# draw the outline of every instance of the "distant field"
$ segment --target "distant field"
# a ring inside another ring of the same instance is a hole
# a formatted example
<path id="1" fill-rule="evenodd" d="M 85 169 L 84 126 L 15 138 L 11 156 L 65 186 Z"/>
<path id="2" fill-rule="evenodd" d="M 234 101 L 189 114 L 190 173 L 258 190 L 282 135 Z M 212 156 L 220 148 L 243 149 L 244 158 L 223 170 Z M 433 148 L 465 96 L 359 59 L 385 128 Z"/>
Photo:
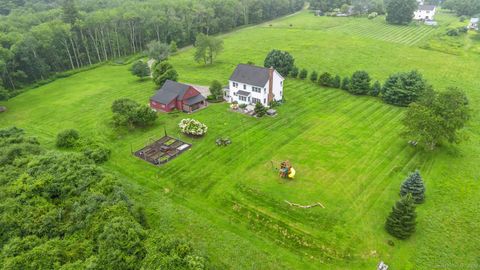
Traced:
<path id="1" fill-rule="evenodd" d="M 193 50 L 189 49 L 169 59 L 179 72 L 181 81 L 207 86 L 215 78 L 225 84 L 236 63 L 251 61 L 261 65 L 266 54 L 273 48 L 291 51 L 299 67 L 346 76 L 359 69 L 368 71 L 374 79 L 383 81 L 390 73 L 418 69 L 437 90 L 453 85 L 464 88 L 469 95 L 474 117 L 465 132 L 471 139 L 458 146 L 445 145 L 433 153 L 425 153 L 412 148 L 399 136 L 404 109 L 386 105 L 376 98 L 353 96 L 341 90 L 323 88 L 308 81 L 287 79 L 285 86 L 286 103 L 280 107 L 278 117 L 257 119 L 230 112 L 227 104 L 215 104 L 190 116 L 182 113 L 161 114 L 155 127 L 136 131 L 116 130 L 109 124 L 111 103 L 118 98 L 128 97 L 146 104 L 154 89 L 150 81 L 141 82 L 129 74 L 128 66 L 107 65 L 66 78 L 27 92 L 5 103 L 9 111 L 0 115 L 0 128 L 15 125 L 38 137 L 51 148 L 58 131 L 68 128 L 77 128 L 82 135 L 104 141 L 113 151 L 112 158 L 104 168 L 117 174 L 133 198 L 145 207 L 152 229 L 181 235 L 191 240 L 196 248 L 206 256 L 214 269 L 374 269 L 379 261 L 384 260 L 394 269 L 466 269 L 478 266 L 480 243 L 480 173 L 478 169 L 480 162 L 480 68 L 480 56 L 475 54 L 455 55 L 422 49 L 415 46 L 432 35 L 423 27 L 392 27 L 381 23 L 381 18 L 372 21 L 362 18 L 319 18 L 305 12 L 296 15 L 224 35 L 225 51 L 211 67 L 193 63 Z M 384 220 L 398 196 L 399 186 L 409 171 L 419 168 L 427 184 L 426 203 L 418 207 L 418 228 L 413 237 L 405 241 L 395 240 L 383 230 Z M 192 143 L 193 148 L 160 169 L 134 157 L 130 152 L 163 135 L 164 128 L 172 135 Z M 179 134 L 177 123 L 184 117 L 192 117 L 207 124 L 210 130 L 204 138 L 192 139 Z M 297 170 L 297 178 L 293 181 L 281 181 L 271 167 L 288 158 Z M 327 208 L 298 209 L 289 207 L 284 200 L 302 204 L 322 202 Z M 224 148 L 215 147 L 215 138 L 229 136 L 234 144 Z M 388 245 L 388 239 L 396 242 L 394 247 Z M 425 36 L 417 41 L 413 35 Z"/>

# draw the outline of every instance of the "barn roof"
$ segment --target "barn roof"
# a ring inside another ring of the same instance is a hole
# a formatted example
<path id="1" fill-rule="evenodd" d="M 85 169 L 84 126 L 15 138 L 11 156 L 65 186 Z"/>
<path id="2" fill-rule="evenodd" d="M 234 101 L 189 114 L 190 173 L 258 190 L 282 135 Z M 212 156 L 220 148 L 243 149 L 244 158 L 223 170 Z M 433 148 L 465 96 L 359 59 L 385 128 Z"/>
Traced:
<path id="1" fill-rule="evenodd" d="M 151 97 L 151 100 L 155 101 L 159 103 L 166 104 L 170 103 L 173 100 L 177 98 L 177 99 L 183 97 L 186 92 L 191 86 L 173 81 L 169 80 L 167 80 L 160 89 L 156 92 L 154 96 Z"/>
<path id="2" fill-rule="evenodd" d="M 432 11 L 437 7 L 434 5 L 420 5 L 418 9 L 418 10 L 425 11 Z"/>
<path id="3" fill-rule="evenodd" d="M 234 71 L 230 78 L 231 81 L 233 81 L 260 87 L 264 87 L 269 79 L 269 68 L 260 67 L 251 65 L 243 64 L 239 64 Z"/>

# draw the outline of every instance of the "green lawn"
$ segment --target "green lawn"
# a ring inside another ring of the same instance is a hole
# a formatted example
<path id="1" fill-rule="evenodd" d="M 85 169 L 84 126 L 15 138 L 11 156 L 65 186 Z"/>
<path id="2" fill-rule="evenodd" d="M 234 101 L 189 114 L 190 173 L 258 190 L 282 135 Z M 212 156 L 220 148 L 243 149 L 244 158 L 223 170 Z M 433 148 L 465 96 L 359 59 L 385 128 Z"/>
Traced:
<path id="1" fill-rule="evenodd" d="M 56 133 L 67 128 L 76 128 L 85 136 L 94 137 L 110 145 L 114 154 L 104 168 L 117 174 L 137 202 L 145 206 L 152 229 L 178 234 L 192 240 L 196 248 L 208 258 L 214 269 L 373 269 L 381 259 L 395 269 L 475 269 L 479 267 L 480 230 L 480 126 L 479 109 L 480 57 L 475 54 L 452 55 L 416 47 L 415 35 L 425 39 L 424 27 L 404 27 L 396 34 L 387 31 L 380 35 L 375 29 L 398 29 L 366 18 L 319 18 L 307 13 L 300 14 L 224 35 L 225 50 L 213 66 L 203 66 L 193 62 L 193 50 L 187 50 L 171 58 L 183 81 L 207 85 L 215 78 L 225 83 L 237 63 L 251 61 L 261 65 L 267 52 L 274 48 L 291 51 L 299 67 L 346 76 L 359 69 L 367 70 L 375 79 L 384 80 L 390 73 L 418 69 L 438 90 L 453 85 L 464 87 L 470 97 L 474 116 L 465 132 L 471 139 L 458 146 L 446 145 L 432 153 L 425 153 L 409 146 L 399 135 L 404 109 L 386 105 L 376 98 L 352 96 L 341 90 L 322 88 L 310 82 L 288 79 L 285 85 L 286 103 L 280 107 L 278 117 L 257 119 L 230 112 L 227 104 L 215 104 L 190 116 L 207 124 L 210 132 L 202 139 L 191 139 L 180 134 L 176 124 L 187 115 L 182 113 L 162 114 L 154 128 L 134 131 L 115 130 L 109 124 L 111 103 L 118 98 L 129 97 L 146 104 L 153 91 L 153 84 L 149 81 L 141 82 L 129 74 L 128 66 L 107 65 L 66 78 L 27 92 L 5 103 L 10 112 L 0 115 L 0 128 L 15 125 L 38 137 L 52 149 Z M 418 207 L 418 227 L 413 237 L 405 241 L 395 240 L 383 231 L 384 220 L 398 196 L 400 184 L 408 172 L 419 168 L 427 185 L 426 203 Z M 159 169 L 134 157 L 130 153 L 162 135 L 164 126 L 170 134 L 193 144 L 192 149 Z M 298 172 L 295 181 L 281 181 L 271 167 L 271 161 L 276 163 L 288 158 Z M 299 209 L 289 207 L 284 200 L 302 204 L 323 203 L 326 208 Z M 215 147 L 215 138 L 231 137 L 233 144 L 227 147 Z M 371 25 L 376 25 L 372 33 L 365 32 Z M 395 246 L 388 246 L 387 240 L 394 240 Z"/>

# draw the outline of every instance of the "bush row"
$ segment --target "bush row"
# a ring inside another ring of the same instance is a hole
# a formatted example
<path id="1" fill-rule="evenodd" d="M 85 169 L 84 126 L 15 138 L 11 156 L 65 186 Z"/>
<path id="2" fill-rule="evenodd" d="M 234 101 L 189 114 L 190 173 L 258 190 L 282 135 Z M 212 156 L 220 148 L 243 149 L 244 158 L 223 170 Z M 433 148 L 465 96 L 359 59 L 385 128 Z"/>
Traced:
<path id="1" fill-rule="evenodd" d="M 368 95 L 382 98 L 386 103 L 398 106 L 407 106 L 418 99 L 426 90 L 431 89 L 431 87 L 419 72 L 415 71 L 397 73 L 390 75 L 383 85 L 377 80 L 372 83 L 372 79 L 367 71 L 356 71 L 350 76 L 342 78 L 338 75 L 334 75 L 328 72 L 320 74 L 316 71 L 312 71 L 309 76 L 308 71 L 304 68 L 300 70 L 296 67 L 293 67 L 289 75 L 293 78 L 297 78 L 304 80 L 308 78 L 313 82 L 325 87 L 340 88 L 349 92 L 355 95 Z"/>

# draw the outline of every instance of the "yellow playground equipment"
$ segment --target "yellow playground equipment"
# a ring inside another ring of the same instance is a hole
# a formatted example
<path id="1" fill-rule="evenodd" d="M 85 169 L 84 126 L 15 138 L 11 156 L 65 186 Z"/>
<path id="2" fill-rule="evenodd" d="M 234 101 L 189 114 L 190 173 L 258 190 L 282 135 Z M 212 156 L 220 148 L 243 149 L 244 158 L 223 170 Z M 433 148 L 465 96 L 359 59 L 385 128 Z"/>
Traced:
<path id="1" fill-rule="evenodd" d="M 285 178 L 294 179 L 296 173 L 295 169 L 291 166 L 291 163 L 287 160 L 282 162 L 281 163 L 280 169 L 279 171 L 280 177 Z"/>

